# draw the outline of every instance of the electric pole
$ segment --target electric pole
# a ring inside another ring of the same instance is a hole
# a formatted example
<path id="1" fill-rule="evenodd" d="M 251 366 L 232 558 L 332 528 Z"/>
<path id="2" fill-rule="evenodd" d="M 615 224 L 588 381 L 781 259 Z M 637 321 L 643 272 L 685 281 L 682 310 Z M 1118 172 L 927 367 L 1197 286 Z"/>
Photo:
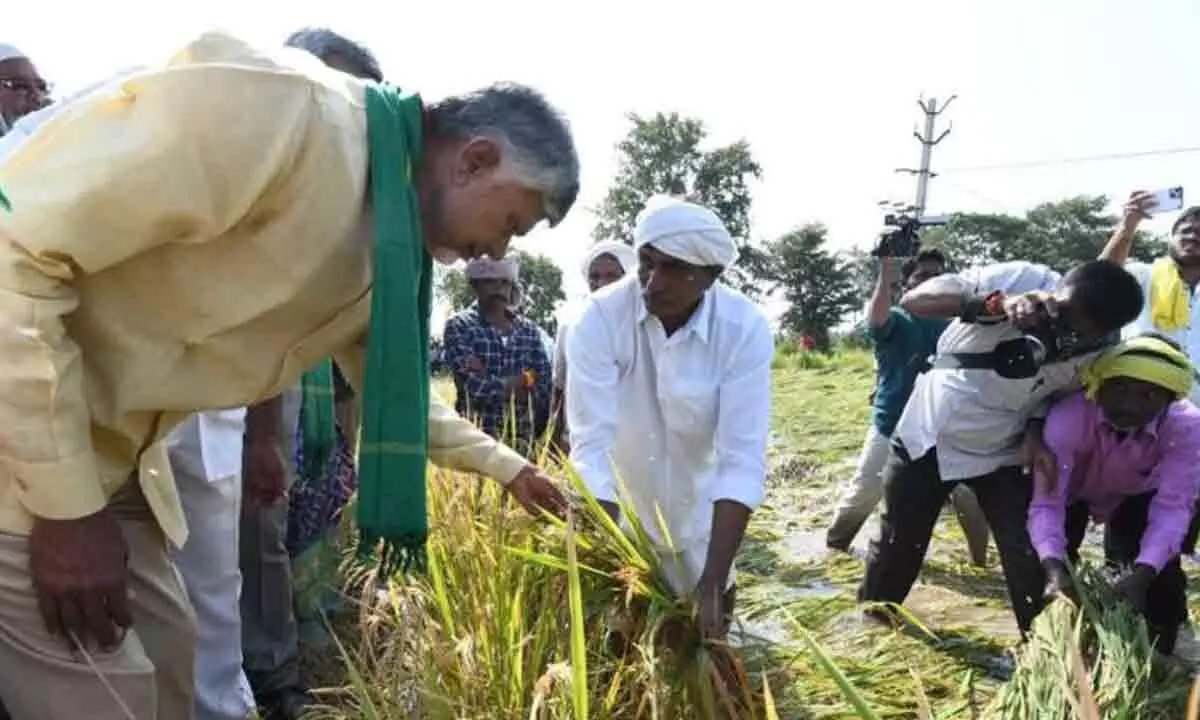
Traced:
<path id="1" fill-rule="evenodd" d="M 952 128 L 952 124 L 935 137 L 935 129 L 937 117 L 946 110 L 957 96 L 953 95 L 940 107 L 936 98 L 918 99 L 918 104 L 925 116 L 924 133 L 914 130 L 913 135 L 922 145 L 919 169 L 899 168 L 895 171 L 917 176 L 916 194 L 913 211 L 916 218 L 920 219 L 925 214 L 929 180 L 936 175 L 931 170 L 931 157 L 933 148 L 949 135 Z"/>

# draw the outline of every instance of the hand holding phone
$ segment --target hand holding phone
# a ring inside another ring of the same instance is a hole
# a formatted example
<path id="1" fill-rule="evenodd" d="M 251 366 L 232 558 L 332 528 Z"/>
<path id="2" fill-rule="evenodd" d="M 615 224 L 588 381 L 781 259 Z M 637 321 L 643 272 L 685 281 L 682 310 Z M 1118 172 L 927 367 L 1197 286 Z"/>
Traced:
<path id="1" fill-rule="evenodd" d="M 1157 190 L 1150 194 L 1153 201 L 1149 210 L 1154 213 L 1176 211 L 1183 208 L 1183 186 L 1174 187 Z"/>

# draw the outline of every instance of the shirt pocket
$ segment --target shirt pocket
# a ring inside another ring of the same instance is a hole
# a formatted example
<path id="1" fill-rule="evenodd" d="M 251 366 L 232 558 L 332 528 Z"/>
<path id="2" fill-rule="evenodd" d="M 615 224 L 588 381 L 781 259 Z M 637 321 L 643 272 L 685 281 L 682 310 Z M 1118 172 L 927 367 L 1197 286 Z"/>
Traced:
<path id="1" fill-rule="evenodd" d="M 713 381 L 678 380 L 670 383 L 669 387 L 660 391 L 660 401 L 664 420 L 671 432 L 689 436 L 702 435 L 711 435 L 715 431 L 718 407 L 719 384 Z"/>

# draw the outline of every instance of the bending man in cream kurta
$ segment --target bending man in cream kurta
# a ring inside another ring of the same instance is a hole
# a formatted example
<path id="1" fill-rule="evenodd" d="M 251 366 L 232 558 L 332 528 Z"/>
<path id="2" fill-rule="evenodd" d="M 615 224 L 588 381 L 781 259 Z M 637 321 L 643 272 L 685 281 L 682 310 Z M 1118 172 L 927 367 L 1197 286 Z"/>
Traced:
<path id="1" fill-rule="evenodd" d="M 0 165 L 0 182 L 13 207 L 0 217 L 0 477 L 0 695 L 16 718 L 191 718 L 193 622 L 167 554 L 167 542 L 181 546 L 187 534 L 161 440 L 184 417 L 200 409 L 241 406 L 274 396 L 331 353 L 355 385 L 361 385 L 373 277 L 364 84 L 301 53 L 263 53 L 227 36 L 208 33 L 159 67 L 104 84 L 47 121 Z M 505 254 L 509 241 L 545 219 L 553 226 L 571 209 L 578 189 L 578 161 L 566 123 L 534 92 L 518 86 L 498 86 L 424 107 L 424 151 L 414 178 L 426 245 L 438 260 Z M 429 411 L 429 447 L 434 462 L 492 475 L 527 507 L 560 505 L 561 497 L 550 479 L 435 400 Z M 102 682 L 72 649 L 67 637 L 80 640 L 108 682 Z"/>

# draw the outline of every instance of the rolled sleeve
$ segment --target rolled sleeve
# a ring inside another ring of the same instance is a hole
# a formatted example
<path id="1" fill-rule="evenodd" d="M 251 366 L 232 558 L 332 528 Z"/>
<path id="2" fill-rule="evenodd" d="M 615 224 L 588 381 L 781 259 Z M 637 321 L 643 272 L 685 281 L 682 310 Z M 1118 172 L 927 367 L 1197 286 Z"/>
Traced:
<path id="1" fill-rule="evenodd" d="M 60 519 L 78 518 L 99 511 L 106 503 L 91 440 L 91 416 L 84 390 L 84 358 L 63 322 L 78 306 L 73 282 L 81 276 L 98 273 L 168 242 L 195 242 L 218 236 L 235 226 L 289 164 L 300 142 L 313 98 L 307 81 L 266 73 L 262 79 L 215 65 L 184 65 L 131 77 L 83 97 L 46 121 L 0 162 L 0 182 L 12 203 L 11 213 L 0 212 L 0 353 L 5 365 L 0 377 L 0 458 L 14 473 L 20 501 L 33 516 Z M 256 161 L 246 161 L 251 147 Z"/>
<path id="2" fill-rule="evenodd" d="M 616 361 L 610 331 L 597 305 L 592 304 L 582 315 L 567 336 L 567 360 L 570 370 L 567 379 L 567 400 L 568 426 L 571 432 L 571 461 L 588 490 L 600 501 L 618 502 L 618 484 L 611 463 L 611 457 L 617 434 L 619 368 Z"/>
<path id="3" fill-rule="evenodd" d="M 457 414 L 435 393 L 431 393 L 429 423 L 429 447 L 431 461 L 441 467 L 472 472 L 493 478 L 505 486 L 530 463 L 515 451 L 486 434 L 473 424 Z"/>
<path id="4" fill-rule="evenodd" d="M 429 451 L 431 461 L 440 467 L 478 473 L 492 478 L 506 485 L 528 464 L 527 460 L 513 450 L 484 433 L 449 407 L 439 395 L 431 390 L 429 418 Z M 361 341 L 344 348 L 335 355 L 335 359 L 351 385 L 361 392 L 366 353 L 365 341 Z"/>
<path id="5" fill-rule="evenodd" d="M 1194 512 L 1198 479 L 1196 471 L 1200 464 L 1200 416 L 1189 415 L 1171 430 L 1170 438 L 1160 438 L 1160 442 L 1165 441 L 1166 450 L 1152 473 L 1151 482 L 1158 488 L 1149 508 L 1146 528 L 1141 541 L 1139 555 L 1136 561 L 1159 570 L 1172 558 L 1179 554 Z"/>
<path id="6" fill-rule="evenodd" d="M 1043 432 L 1043 441 L 1056 458 L 1058 477 L 1053 490 L 1048 490 L 1046 478 L 1039 472 L 1035 472 L 1034 491 L 1028 512 L 1027 527 L 1031 542 L 1040 560 L 1065 558 L 1067 549 L 1066 520 L 1070 480 L 1075 468 L 1079 432 L 1077 407 L 1080 403 L 1079 397 L 1072 397 L 1050 409 Z"/>
<path id="7" fill-rule="evenodd" d="M 716 438 L 717 469 L 712 492 L 712 501 L 733 500 L 753 510 L 763 503 L 765 490 L 767 441 L 769 433 L 771 405 L 771 365 L 774 353 L 773 336 L 765 317 L 759 316 L 757 327 L 748 333 L 742 349 L 734 355 L 733 367 L 728 369 L 720 384 Z"/>

